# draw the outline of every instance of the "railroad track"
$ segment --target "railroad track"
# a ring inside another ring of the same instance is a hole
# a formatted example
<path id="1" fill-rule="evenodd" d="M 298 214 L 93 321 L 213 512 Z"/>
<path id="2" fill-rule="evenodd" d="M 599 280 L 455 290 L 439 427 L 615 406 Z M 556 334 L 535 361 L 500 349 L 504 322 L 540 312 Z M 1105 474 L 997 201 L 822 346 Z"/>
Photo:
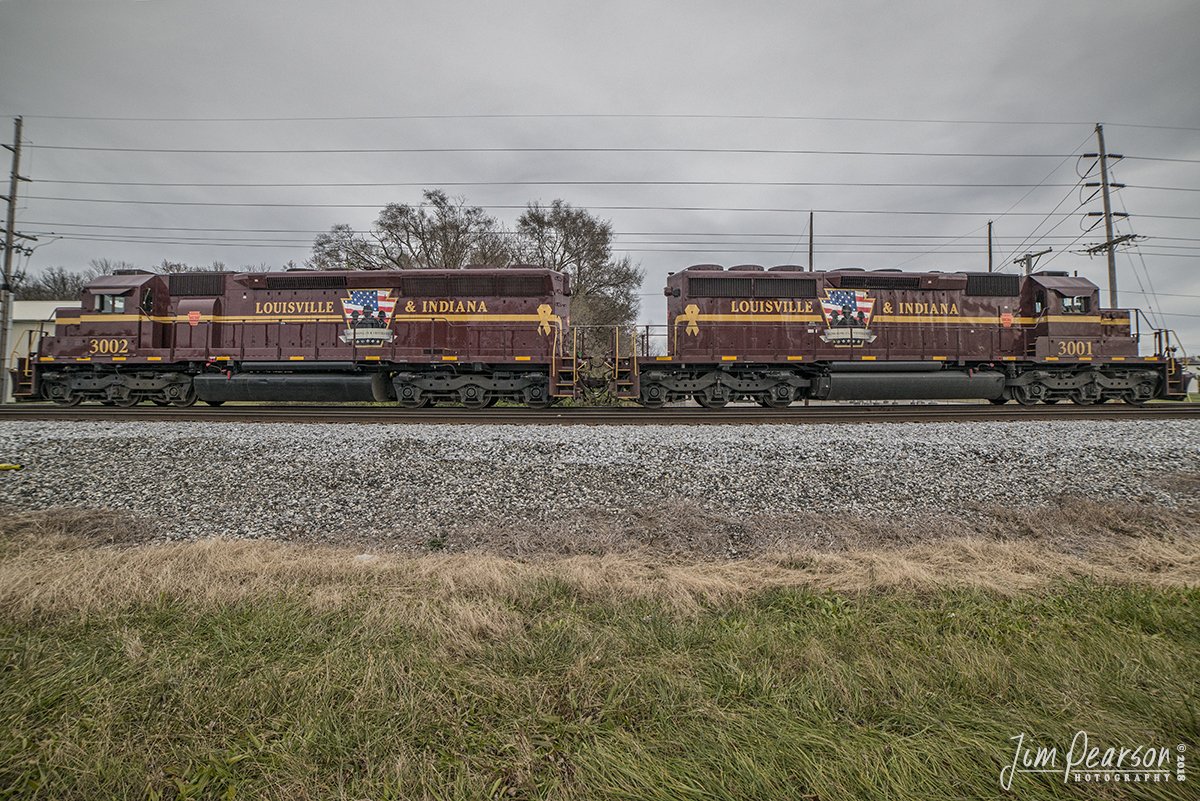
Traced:
<path id="1" fill-rule="evenodd" d="M 452 407 L 411 410 L 389 406 L 306 406 L 228 405 L 218 408 L 205 406 L 116 408 L 101 406 L 62 407 L 49 404 L 27 404 L 0 406 L 0 420 L 83 421 L 260 422 L 323 423 L 545 425 L 725 425 L 763 424 L 792 425 L 831 423 L 1024 421 L 1072 420 L 1200 419 L 1200 403 L 1153 403 L 1139 408 L 1122 404 L 1078 406 L 1068 404 L 1036 406 L 965 404 L 891 405 L 832 405 L 794 406 L 783 409 L 763 409 L 755 407 L 732 407 L 720 410 L 686 407 L 651 410 L 638 407 L 570 407 L 535 410 L 520 408 L 494 408 L 479 410 Z"/>

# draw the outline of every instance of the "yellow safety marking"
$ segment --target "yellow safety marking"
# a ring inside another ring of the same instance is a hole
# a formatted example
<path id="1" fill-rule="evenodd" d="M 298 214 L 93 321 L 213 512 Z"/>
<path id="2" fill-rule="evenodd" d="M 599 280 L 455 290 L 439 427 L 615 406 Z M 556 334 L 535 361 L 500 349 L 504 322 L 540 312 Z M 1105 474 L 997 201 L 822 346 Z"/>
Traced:
<path id="1" fill-rule="evenodd" d="M 91 361 L 91 357 L 76 357 L 76 361 Z"/>
<path id="2" fill-rule="evenodd" d="M 877 356 L 864 356 L 860 356 L 862 360 L 876 360 Z"/>
<path id="3" fill-rule="evenodd" d="M 152 361 L 161 361 L 163 357 L 159 356 L 149 356 L 148 355 L 147 360 Z"/>
<path id="4" fill-rule="evenodd" d="M 1125 360 L 1125 357 L 1120 357 L 1112 356 L 1114 357 L 1109 357 L 1114 361 L 1121 361 Z"/>
<path id="5" fill-rule="evenodd" d="M 306 358 L 303 356 L 290 356 L 289 359 L 292 360 L 303 360 Z"/>
<path id="6" fill-rule="evenodd" d="M 213 358 L 216 361 L 230 360 L 231 357 L 227 356 L 217 356 Z"/>
<path id="7" fill-rule="evenodd" d="M 1158 356 L 1148 356 L 1144 358 L 1146 359 L 1144 360 L 1151 361 L 1157 360 Z"/>
<path id="8" fill-rule="evenodd" d="M 40 357 L 40 361 L 53 361 L 55 357 Z"/>
<path id="9" fill-rule="evenodd" d="M 124 361 L 128 358 L 127 357 L 121 356 L 115 356 L 111 357 L 113 361 Z"/>
<path id="10" fill-rule="evenodd" d="M 444 361 L 457 361 L 459 357 L 455 356 L 443 356 L 442 359 Z"/>
<path id="11" fill-rule="evenodd" d="M 656 360 L 663 361 L 667 361 L 671 360 L 672 356 L 658 356 L 657 355 Z"/>
<path id="12" fill-rule="evenodd" d="M 945 361 L 949 357 L 943 356 L 933 356 L 932 359 L 933 360 Z"/>
<path id="13" fill-rule="evenodd" d="M 381 356 L 366 356 L 365 359 L 368 360 L 380 360 Z"/>
<path id="14" fill-rule="evenodd" d="M 530 361 L 532 357 L 526 356 L 517 356 L 516 355 L 515 360 L 520 361 Z"/>
<path id="15" fill-rule="evenodd" d="M 796 360 L 803 360 L 804 357 L 801 355 L 799 356 L 789 356 L 787 357 L 789 361 Z"/>
<path id="16" fill-rule="evenodd" d="M 701 314 L 689 315 L 678 315 L 674 321 L 676 325 L 686 322 L 689 328 L 694 327 L 696 322 L 794 322 L 819 323 L 824 321 L 823 316 L 808 314 Z"/>
<path id="17" fill-rule="evenodd" d="M 722 360 L 725 361 L 730 361 L 735 360 L 738 358 L 735 356 L 722 356 Z"/>
<path id="18" fill-rule="evenodd" d="M 1005 356 L 1007 357 L 1002 357 L 1002 360 L 1011 361 L 1015 361 L 1017 357 L 1011 356 Z"/>
<path id="19" fill-rule="evenodd" d="M 1047 362 L 1048 361 L 1055 361 L 1059 360 L 1059 357 L 1046 357 Z"/>
<path id="20" fill-rule="evenodd" d="M 393 317 L 393 322 L 428 322 L 434 320 L 482 322 L 532 322 L 545 323 L 549 320 L 561 327 L 562 319 L 558 315 L 520 314 L 446 314 L 428 313 L 424 314 L 398 314 Z M 196 322 L 212 322 L 225 324 L 242 323 L 252 323 L 269 324 L 282 322 L 291 323 L 339 323 L 346 326 L 345 318 L 340 315 L 262 315 L 238 316 L 200 315 Z M 186 314 L 171 316 L 151 316 L 135 314 L 84 314 L 75 319 L 81 322 L 113 322 L 146 321 L 169 324 L 188 324 L 192 319 Z"/>
<path id="21" fill-rule="evenodd" d="M 1078 357 L 1079 361 L 1090 361 L 1094 358 L 1092 357 Z"/>

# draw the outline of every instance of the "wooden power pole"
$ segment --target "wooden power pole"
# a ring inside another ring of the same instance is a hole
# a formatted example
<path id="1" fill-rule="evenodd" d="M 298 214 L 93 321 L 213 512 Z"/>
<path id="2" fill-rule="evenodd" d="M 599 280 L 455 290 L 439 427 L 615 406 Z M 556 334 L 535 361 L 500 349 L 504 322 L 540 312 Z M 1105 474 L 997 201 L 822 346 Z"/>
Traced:
<path id="1" fill-rule="evenodd" d="M 8 357 L 9 341 L 12 324 L 12 303 L 13 295 L 11 283 L 15 233 L 15 218 L 18 184 L 21 179 L 19 172 L 22 130 L 22 117 L 17 117 L 15 121 L 14 145 L 3 145 L 13 152 L 12 169 L 10 179 L 9 195 L 5 198 L 8 202 L 7 221 L 5 240 L 3 285 L 0 289 L 1 300 L 0 305 L 0 404 L 7 404 L 9 379 L 8 368 Z"/>
<path id="2" fill-rule="evenodd" d="M 1099 154 L 1084 154 L 1085 157 L 1098 157 L 1100 168 L 1100 182 L 1096 183 L 1085 183 L 1086 187 L 1100 186 L 1102 193 L 1106 238 L 1104 243 L 1088 250 L 1092 252 L 1107 251 L 1109 287 L 1109 308 L 1118 308 L 1118 297 L 1115 258 L 1116 245 L 1133 237 L 1128 235 L 1114 239 L 1113 224 L 1113 216 L 1128 216 L 1124 214 L 1111 212 L 1110 188 L 1123 188 L 1124 184 L 1109 182 L 1108 159 L 1122 159 L 1123 155 L 1106 153 L 1102 124 L 1097 123 L 1095 128 L 1098 139 Z M 1089 216 L 1099 216 L 1099 213 L 1089 212 Z"/>

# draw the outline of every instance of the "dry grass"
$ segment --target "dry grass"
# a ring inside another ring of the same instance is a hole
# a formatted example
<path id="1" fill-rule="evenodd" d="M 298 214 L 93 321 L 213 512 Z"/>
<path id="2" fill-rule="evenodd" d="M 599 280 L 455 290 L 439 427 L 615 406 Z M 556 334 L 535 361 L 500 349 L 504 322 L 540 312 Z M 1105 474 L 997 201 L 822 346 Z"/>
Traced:
<path id="1" fill-rule="evenodd" d="M 10 619 L 25 620 L 76 614 L 88 616 L 141 606 L 166 597 L 201 607 L 236 603 L 276 594 L 303 597 L 314 610 L 334 610 L 368 594 L 385 598 L 421 598 L 438 605 L 442 615 L 465 603 L 454 618 L 465 630 L 502 629 L 512 624 L 490 619 L 473 622 L 462 618 L 480 614 L 479 601 L 510 603 L 544 582 L 561 582 L 582 600 L 602 602 L 655 601 L 682 612 L 737 600 L 773 587 L 800 587 L 841 592 L 969 587 L 1003 595 L 1039 590 L 1078 576 L 1160 588 L 1200 586 L 1200 539 L 1193 514 L 1134 504 L 1116 506 L 1068 496 L 1049 506 L 1026 511 L 982 510 L 969 521 L 927 520 L 924 527 L 873 522 L 843 523 L 857 541 L 838 535 L 824 547 L 787 547 L 791 537 L 776 537 L 749 558 L 714 561 L 705 545 L 703 561 L 686 560 L 679 532 L 686 530 L 694 543 L 720 539 L 728 521 L 711 514 L 647 539 L 591 542 L 591 550 L 608 552 L 556 556 L 552 543 L 541 542 L 535 559 L 515 559 L 488 551 L 451 554 L 441 551 L 415 556 L 366 555 L 348 548 L 234 540 L 147 544 L 152 526 L 128 515 L 102 510 L 57 510 L 0 516 L 0 612 Z M 751 541 L 743 526 L 741 542 Z"/>
<path id="2" fill-rule="evenodd" d="M 1200 538 L 1190 515 L 1133 503 L 1119 509 L 1068 497 L 1028 513 L 980 509 L 967 520 L 932 519 L 922 525 L 847 520 L 824 541 L 810 532 L 707 515 L 671 522 L 662 510 L 633 513 L 612 541 L 575 540 L 592 553 L 559 553 L 555 544 L 528 534 L 528 559 L 488 552 L 362 557 L 357 549 L 251 541 L 154 544 L 154 525 L 111 512 L 67 510 L 0 515 L 0 795 L 25 799 L 418 798 L 626 799 L 631 798 L 991 798 L 1018 732 L 1063 746 L 1078 729 L 1115 744 L 1194 742 L 1200 693 L 1194 668 L 1200 655 Z M 1024 779 L 1021 797 L 1079 798 L 1078 788 L 1047 777 Z M 753 557 L 717 560 L 732 541 Z M 1089 785 L 1086 797 L 1126 797 L 1117 792 Z"/>

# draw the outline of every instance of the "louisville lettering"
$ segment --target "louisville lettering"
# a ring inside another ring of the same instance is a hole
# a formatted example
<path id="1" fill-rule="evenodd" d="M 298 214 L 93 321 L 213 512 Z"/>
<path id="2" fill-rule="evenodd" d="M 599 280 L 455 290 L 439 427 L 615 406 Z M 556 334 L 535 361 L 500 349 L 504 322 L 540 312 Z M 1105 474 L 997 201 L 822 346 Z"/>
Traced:
<path id="1" fill-rule="evenodd" d="M 748 313 L 752 314 L 761 313 L 792 314 L 813 313 L 813 301 L 775 300 L 764 300 L 760 301 L 742 300 L 732 300 L 730 304 L 730 313 Z"/>
<path id="2" fill-rule="evenodd" d="M 255 302 L 255 314 L 274 315 L 326 314 L 334 313 L 335 301 L 303 301 L 301 302 Z"/>

